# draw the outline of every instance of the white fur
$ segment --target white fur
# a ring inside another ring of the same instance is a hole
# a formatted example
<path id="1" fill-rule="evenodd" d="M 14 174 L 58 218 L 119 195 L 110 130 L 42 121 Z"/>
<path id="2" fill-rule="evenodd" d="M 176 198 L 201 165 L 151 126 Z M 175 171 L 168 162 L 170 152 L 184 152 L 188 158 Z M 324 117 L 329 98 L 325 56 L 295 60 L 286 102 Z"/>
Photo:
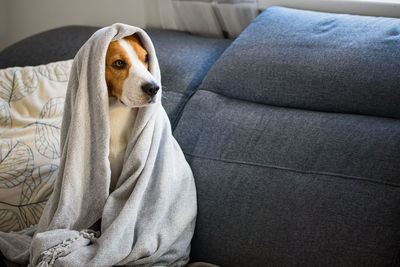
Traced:
<path id="1" fill-rule="evenodd" d="M 133 107 L 137 107 L 142 106 L 148 104 L 151 98 L 147 95 L 141 90 L 141 86 L 146 83 L 154 82 L 154 79 L 143 63 L 139 59 L 136 53 L 133 48 L 128 41 L 122 39 L 118 42 L 126 51 L 130 59 L 132 64 L 129 70 L 129 74 L 127 78 L 123 84 L 123 90 L 121 100 L 124 104 Z"/>
<path id="2" fill-rule="evenodd" d="M 141 87 L 144 84 L 150 82 L 154 82 L 154 79 L 143 63 L 139 60 L 135 51 L 131 45 L 126 41 L 122 39 L 118 42 L 125 50 L 131 60 L 132 64 L 129 70 L 129 74 L 123 85 L 123 90 L 121 100 L 123 104 L 116 97 L 110 97 L 109 102 L 110 130 L 110 150 L 109 157 L 111 172 L 111 177 L 110 192 L 114 190 L 122 170 L 125 151 L 131 136 L 134 123 L 136 118 L 138 107 L 149 105 L 151 98 L 144 93 Z"/>
<path id="3" fill-rule="evenodd" d="M 111 170 L 111 178 L 110 191 L 112 191 L 115 187 L 122 170 L 124 156 L 128 142 L 130 138 L 137 113 L 137 108 L 129 108 L 122 104 L 118 99 L 114 97 L 110 97 L 109 102 L 110 128 L 110 147 L 109 158 Z"/>

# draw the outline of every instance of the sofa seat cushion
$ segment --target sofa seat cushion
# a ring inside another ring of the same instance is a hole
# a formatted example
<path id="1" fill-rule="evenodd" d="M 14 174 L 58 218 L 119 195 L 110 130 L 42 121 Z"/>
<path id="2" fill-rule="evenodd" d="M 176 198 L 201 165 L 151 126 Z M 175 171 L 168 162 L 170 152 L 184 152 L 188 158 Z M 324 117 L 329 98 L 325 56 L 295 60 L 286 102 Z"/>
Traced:
<path id="1" fill-rule="evenodd" d="M 331 266 L 386 266 L 398 262 L 400 247 L 400 120 L 359 115 L 329 113 L 271 106 L 234 99 L 209 91 L 199 90 L 186 105 L 182 118 L 175 131 L 175 135 L 183 150 L 193 171 L 196 182 L 199 210 L 195 234 L 192 244 L 192 260 L 209 262 L 223 266 Z"/>
<path id="2" fill-rule="evenodd" d="M 280 7 L 270 7 L 258 16 L 224 53 L 206 77 L 203 88 L 232 97 L 272 105 L 323 111 L 362 114 L 400 118 L 400 19 L 336 14 L 298 10 Z"/>

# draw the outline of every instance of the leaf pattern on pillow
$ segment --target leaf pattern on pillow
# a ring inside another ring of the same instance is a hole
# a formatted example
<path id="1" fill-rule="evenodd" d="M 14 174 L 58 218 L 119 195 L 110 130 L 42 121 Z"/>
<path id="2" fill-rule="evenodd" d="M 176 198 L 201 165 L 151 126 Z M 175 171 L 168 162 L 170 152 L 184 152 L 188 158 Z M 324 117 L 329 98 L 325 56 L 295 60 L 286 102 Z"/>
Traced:
<path id="1" fill-rule="evenodd" d="M 64 106 L 64 101 L 72 60 L 68 60 L 32 67 L 16 67 L 0 70 L 0 231 L 18 231 L 37 223 L 50 196 L 57 176 L 60 153 L 60 131 Z"/>
<path id="2" fill-rule="evenodd" d="M 10 112 L 9 104 L 2 99 L 0 97 L 0 127 L 7 128 L 13 127 L 12 126 L 12 120 Z"/>
<path id="3" fill-rule="evenodd" d="M 55 176 L 58 170 L 58 166 L 54 164 L 46 164 L 35 168 L 32 173 L 32 176 L 25 180 L 23 184 L 20 199 L 20 203 L 23 204 L 36 203 L 42 201 L 42 198 L 48 199 L 52 191 Z"/>
<path id="4" fill-rule="evenodd" d="M 14 229 L 21 229 L 20 226 L 21 225 L 18 214 L 18 209 L 13 209 L 15 208 L 9 209 L 9 207 L 4 203 L 0 202 L 0 229 L 5 232 L 14 231 L 16 230 Z"/>
<path id="5" fill-rule="evenodd" d="M 38 80 L 37 76 L 35 72 L 30 66 L 26 68 L 17 68 L 12 72 L 5 72 L 5 75 L 0 77 L 0 96 L 5 102 L 10 103 L 18 100 L 30 94 L 36 90 L 38 85 Z"/>
<path id="6" fill-rule="evenodd" d="M 54 66 L 51 64 L 47 65 L 43 65 L 39 66 L 38 73 L 39 73 L 44 76 L 50 80 L 60 82 L 67 82 L 69 78 L 70 66 L 69 64 L 58 64 Z"/>
<path id="7" fill-rule="evenodd" d="M 37 224 L 43 211 L 45 205 L 52 192 L 54 183 L 58 172 L 58 166 L 54 164 L 46 164 L 38 167 L 34 169 L 31 176 L 26 178 L 20 191 L 20 199 L 19 203 L 14 203 L 0 202 L 0 228 L 4 231 L 14 231 L 28 227 L 33 224 Z"/>
<path id="8" fill-rule="evenodd" d="M 0 188 L 11 188 L 17 186 L 23 182 L 27 177 L 31 176 L 33 170 L 34 161 L 33 154 L 29 146 L 16 140 L 12 139 L 3 139 L 0 143 Z"/>
<path id="9" fill-rule="evenodd" d="M 23 218 L 22 222 L 24 223 L 23 228 L 27 227 L 38 222 L 43 211 L 45 205 L 51 194 L 53 190 L 53 186 L 57 176 L 58 172 L 58 166 L 54 164 L 48 164 L 37 167 L 33 170 L 32 176 L 27 179 L 23 184 L 21 193 L 20 202 L 21 217 Z"/>
<path id="10" fill-rule="evenodd" d="M 43 107 L 41 111 L 39 120 L 36 123 L 35 140 L 35 144 L 36 148 L 40 154 L 48 158 L 52 159 L 60 157 L 60 145 L 59 140 L 61 128 L 63 109 L 64 111 L 64 104 L 65 98 L 61 97 L 57 97 L 55 98 L 51 98 Z"/>

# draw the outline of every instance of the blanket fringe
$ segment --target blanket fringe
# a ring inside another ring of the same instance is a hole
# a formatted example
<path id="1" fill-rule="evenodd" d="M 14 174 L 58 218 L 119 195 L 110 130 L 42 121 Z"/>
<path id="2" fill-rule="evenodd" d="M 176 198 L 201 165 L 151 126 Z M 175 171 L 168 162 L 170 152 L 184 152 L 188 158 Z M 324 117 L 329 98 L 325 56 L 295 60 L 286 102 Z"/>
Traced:
<path id="1" fill-rule="evenodd" d="M 78 236 L 65 240 L 61 243 L 42 252 L 39 258 L 39 262 L 37 266 L 40 267 L 49 267 L 53 266 L 55 261 L 59 258 L 67 255 L 72 252 L 71 246 L 77 242 L 84 243 L 80 246 L 86 245 L 91 242 L 92 244 L 98 237 L 100 233 L 92 230 L 81 230 Z"/>

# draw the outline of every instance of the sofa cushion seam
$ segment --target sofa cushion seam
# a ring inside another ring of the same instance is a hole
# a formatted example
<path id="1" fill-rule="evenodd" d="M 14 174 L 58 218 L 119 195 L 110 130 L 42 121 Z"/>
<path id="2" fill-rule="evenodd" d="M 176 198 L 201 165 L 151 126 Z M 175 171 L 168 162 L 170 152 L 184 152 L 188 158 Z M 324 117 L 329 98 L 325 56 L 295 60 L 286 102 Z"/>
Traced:
<path id="1" fill-rule="evenodd" d="M 335 111 L 328 111 L 309 108 L 299 107 L 286 106 L 260 102 L 242 98 L 231 96 L 215 90 L 209 89 L 208 89 L 202 85 L 201 85 L 196 92 L 199 91 L 203 91 L 213 93 L 223 97 L 237 101 L 245 102 L 250 104 L 254 104 L 264 106 L 268 106 L 272 107 L 288 109 L 295 110 L 299 110 L 309 112 L 327 113 L 330 114 L 338 114 L 356 116 L 360 116 L 371 117 L 381 119 L 386 119 L 391 120 L 400 121 L 400 118 L 394 117 L 382 116 L 374 114 L 358 113 L 341 112 Z"/>
<path id="2" fill-rule="evenodd" d="M 375 179 L 365 177 L 348 175 L 341 174 L 328 172 L 314 171 L 299 170 L 299 169 L 284 167 L 259 163 L 248 162 L 244 161 L 235 160 L 219 158 L 212 158 L 214 157 L 196 155 L 191 153 L 184 152 L 185 155 L 188 156 L 202 159 L 218 161 L 229 163 L 239 164 L 252 166 L 259 167 L 263 167 L 267 168 L 280 170 L 305 174 L 309 174 L 327 176 L 336 177 L 344 179 L 355 180 L 367 182 L 388 186 L 396 187 L 400 187 L 400 184 L 392 183 L 388 182 L 378 181 Z"/>

